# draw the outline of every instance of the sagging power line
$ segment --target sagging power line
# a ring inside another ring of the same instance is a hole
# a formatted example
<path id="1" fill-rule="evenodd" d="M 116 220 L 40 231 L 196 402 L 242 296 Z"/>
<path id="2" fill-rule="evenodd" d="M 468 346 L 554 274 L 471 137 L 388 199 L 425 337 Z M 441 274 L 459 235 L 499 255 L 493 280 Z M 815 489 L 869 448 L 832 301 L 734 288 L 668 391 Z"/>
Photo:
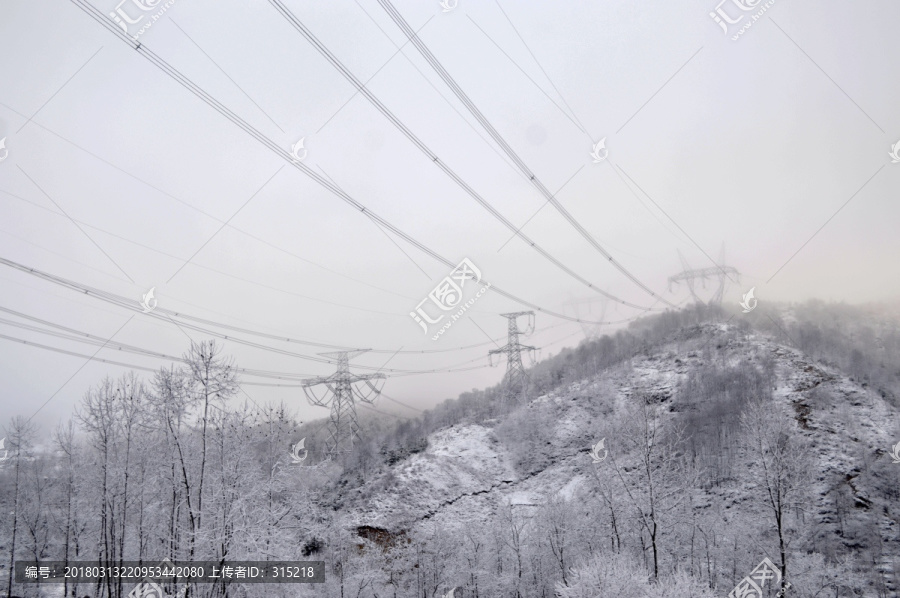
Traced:
<path id="1" fill-rule="evenodd" d="M 174 319 L 181 317 L 180 313 L 158 307 L 146 314 L 135 300 L 41 271 L 7 259 L 0 257 L 0 265 L 4 265 L 29 274 L 41 279 L 95 298 L 150 318 L 173 324 L 181 328 L 192 330 L 217 338 L 262 350 L 308 361 L 332 364 L 334 360 L 299 353 L 248 340 L 241 337 L 226 334 L 183 321 L 179 323 Z M 360 368 L 394 373 L 411 374 L 420 374 L 450 371 L 449 369 L 419 370 L 411 370 L 360 365 Z"/>
<path id="2" fill-rule="evenodd" d="M 289 151 L 263 134 L 149 49 L 146 45 L 136 41 L 95 7 L 85 0 L 70 0 L 79 8 L 104 28 L 148 60 L 155 66 L 264 146 L 321 186 L 377 224 L 449 268 L 455 267 L 456 263 L 448 259 L 369 209 L 322 175 L 300 161 L 294 159 Z M 541 307 L 519 297 L 492 284 L 491 288 L 493 292 L 534 310 L 565 320 L 578 322 L 579 320 L 568 315 Z M 591 288 L 595 286 L 582 278 L 583 283 Z M 634 306 L 640 309 L 646 309 L 640 306 Z"/>
<path id="3" fill-rule="evenodd" d="M 270 4 L 340 73 L 388 120 L 454 182 L 489 213 L 539 254 L 569 275 L 598 293 L 626 306 L 647 311 L 653 309 L 629 302 L 604 291 L 577 274 L 525 234 L 476 191 L 443 161 L 361 82 L 280 0 L 269 0 Z M 618 269 L 652 296 L 668 304 L 613 259 L 590 235 L 565 209 L 508 146 L 490 124 L 485 122 L 479 111 L 476 116 L 498 143 L 545 195 L 554 207 Z M 410 36 L 414 44 L 421 43 L 411 29 Z M 460 97 L 464 104 L 477 111 L 468 99 Z M 456 93 L 458 88 L 451 86 Z"/>
<path id="4" fill-rule="evenodd" d="M 671 307 L 676 306 L 653 291 L 617 261 L 613 257 L 556 198 L 555 196 L 511 147 L 430 51 L 389 0 L 377 0 L 381 6 L 460 101 L 539 192 L 588 243 L 612 265 L 640 288 L 653 297 Z M 600 289 L 594 289 L 599 293 L 620 303 L 633 306 Z M 280 0 L 269 0 L 274 4 L 280 4 Z M 643 308 L 648 311 L 652 308 Z"/>

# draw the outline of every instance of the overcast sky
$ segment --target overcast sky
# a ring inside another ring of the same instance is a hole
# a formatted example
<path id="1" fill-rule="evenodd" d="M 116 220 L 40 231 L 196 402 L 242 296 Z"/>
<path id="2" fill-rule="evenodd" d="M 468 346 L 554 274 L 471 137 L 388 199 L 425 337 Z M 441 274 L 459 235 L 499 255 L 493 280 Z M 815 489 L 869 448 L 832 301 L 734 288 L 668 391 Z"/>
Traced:
<path id="1" fill-rule="evenodd" d="M 46 427 L 66 419 L 89 386 L 127 369 L 98 359 L 157 369 L 167 360 L 105 348 L 82 343 L 15 326 L 11 322 L 48 329 L 43 321 L 166 355 L 182 355 L 190 342 L 211 337 L 164 319 L 162 309 L 260 332 L 332 345 L 387 350 L 359 357 L 353 363 L 408 372 L 486 366 L 474 370 L 389 377 L 384 393 L 417 409 L 500 380 L 506 364 L 488 368 L 487 351 L 505 343 L 506 321 L 499 313 L 529 309 L 490 290 L 435 342 L 409 315 L 451 269 L 379 226 L 204 103 L 70 1 L 5 0 L 0 6 L 0 132 L 9 154 L 0 164 L 0 257 L 129 300 L 137 312 L 0 264 L 0 307 L 44 321 L 0 312 L 0 367 L 0 419 L 34 415 Z M 669 292 L 667 278 L 680 271 L 679 250 L 692 268 L 711 267 L 724 243 L 726 263 L 740 271 L 741 281 L 727 287 L 724 302 L 733 308 L 752 286 L 759 302 L 822 299 L 855 303 L 898 299 L 900 166 L 888 154 L 900 138 L 900 55 L 895 51 L 900 4 L 884 0 L 861 3 L 775 0 L 736 41 L 737 30 L 765 6 L 745 11 L 729 0 L 720 9 L 732 19 L 744 17 L 725 34 L 711 16 L 717 0 L 672 2 L 463 0 L 445 13 L 438 0 L 396 0 L 395 7 L 514 151 L 589 233 L 638 281 L 674 305 L 691 298 L 684 284 Z M 513 234 L 420 151 L 295 30 L 268 1 L 170 0 L 171 4 L 137 40 L 286 151 L 304 138 L 304 165 L 330 179 L 360 204 L 455 264 L 467 257 L 491 284 L 544 309 L 575 316 L 571 301 L 601 298 Z M 650 309 L 667 306 L 608 263 L 523 176 L 410 43 L 403 34 L 376 0 L 284 1 L 286 6 L 401 121 L 473 190 L 565 266 L 623 301 Z M 314 376 L 327 375 L 335 366 L 219 339 L 241 368 Z M 296 382 L 244 375 L 240 400 L 288 403 L 306 420 L 328 415 L 326 409 L 309 407 L 301 388 L 258 385 Z M 585 337 L 580 324 L 538 313 L 535 334 L 525 341 L 553 354 Z M 323 349 L 200 325 L 283 351 L 313 356 Z M 604 318 L 622 321 L 648 312 L 609 303 Z M 121 10 L 147 23 L 164 3 L 147 11 L 126 0 Z M 158 311 L 142 314 L 139 301 L 154 286 Z M 581 317 L 601 318 L 600 301 L 578 307 Z M 416 412 L 380 398 L 378 408 L 407 416 Z M 102 16 L 114 12 L 120 0 L 92 0 Z M 605 136 L 606 158 L 595 164 L 591 146 Z M 419 355 L 392 352 L 469 347 Z M 52 352 L 11 338 L 77 354 Z"/>

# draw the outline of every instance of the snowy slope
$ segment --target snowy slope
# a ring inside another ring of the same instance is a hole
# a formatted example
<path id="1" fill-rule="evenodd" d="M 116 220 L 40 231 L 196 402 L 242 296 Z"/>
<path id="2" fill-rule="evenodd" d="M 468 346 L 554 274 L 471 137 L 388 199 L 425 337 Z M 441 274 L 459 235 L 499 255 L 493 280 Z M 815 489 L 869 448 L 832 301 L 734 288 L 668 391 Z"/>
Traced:
<path id="1" fill-rule="evenodd" d="M 884 501 L 883 492 L 855 481 L 863 462 L 891 461 L 886 452 L 899 440 L 890 436 L 897 424 L 897 412 L 878 395 L 856 384 L 839 372 L 813 361 L 774 338 L 739 330 L 733 325 L 707 324 L 627 363 L 534 400 L 522 409 L 532 411 L 547 426 L 541 441 L 525 445 L 530 454 L 513 454 L 499 441 L 493 423 L 458 425 L 429 436 L 429 449 L 393 466 L 391 483 L 374 497 L 348 506 L 346 522 L 348 527 L 367 525 L 397 532 L 435 523 L 450 527 L 478 524 L 497 512 L 498 506 L 507 503 L 523 514 L 545 502 L 553 494 L 571 498 L 580 488 L 589 490 L 595 470 L 588 451 L 604 435 L 615 433 L 606 423 L 637 391 L 655 399 L 665 411 L 688 374 L 711 359 L 721 364 L 735 364 L 770 357 L 775 361 L 777 380 L 774 397 L 794 414 L 798 433 L 806 437 L 813 447 L 815 504 L 809 510 L 826 533 L 836 533 L 838 516 L 827 497 L 837 482 L 848 485 L 857 507 L 843 518 L 875 518 L 887 552 L 897 552 L 898 530 L 894 522 L 882 514 L 879 501 Z M 697 497 L 698 508 L 714 503 L 724 505 L 723 516 L 727 522 L 729 510 L 746 509 L 747 486 L 734 484 Z M 524 459 L 537 465 L 530 468 L 514 467 Z M 812 389 L 829 391 L 812 400 Z M 367 483 L 383 487 L 383 480 L 371 480 Z"/>

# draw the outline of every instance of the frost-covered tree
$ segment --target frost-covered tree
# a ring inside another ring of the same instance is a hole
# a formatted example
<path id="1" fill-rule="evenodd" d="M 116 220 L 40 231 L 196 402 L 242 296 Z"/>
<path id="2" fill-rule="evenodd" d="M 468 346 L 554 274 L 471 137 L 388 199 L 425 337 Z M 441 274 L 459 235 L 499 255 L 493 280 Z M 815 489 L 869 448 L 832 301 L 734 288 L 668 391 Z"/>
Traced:
<path id="1" fill-rule="evenodd" d="M 750 460 L 748 472 L 756 482 L 751 496 L 765 507 L 777 537 L 783 588 L 787 581 L 789 547 L 792 539 L 788 519 L 792 514 L 805 508 L 812 464 L 808 444 L 784 407 L 770 399 L 762 399 L 751 402 L 742 413 L 742 425 L 744 432 L 744 443 Z"/>
<path id="2" fill-rule="evenodd" d="M 637 396 L 625 424 L 625 433 L 618 435 L 618 441 L 623 447 L 623 456 L 617 457 L 617 451 L 611 451 L 608 463 L 630 505 L 639 529 L 640 543 L 650 551 L 650 569 L 654 578 L 660 575 L 661 543 L 666 535 L 672 532 L 676 526 L 687 518 L 687 507 L 691 489 L 696 485 L 696 472 L 687 465 L 684 452 L 684 437 L 681 429 L 667 424 L 661 419 L 660 406 L 641 396 Z"/>
<path id="3" fill-rule="evenodd" d="M 598 598 L 602 597 L 631 598 L 645 598 L 649 589 L 648 572 L 630 556 L 625 554 L 597 555 L 584 563 L 572 568 L 568 577 L 570 581 L 566 584 L 561 582 L 556 585 L 557 598 Z"/>

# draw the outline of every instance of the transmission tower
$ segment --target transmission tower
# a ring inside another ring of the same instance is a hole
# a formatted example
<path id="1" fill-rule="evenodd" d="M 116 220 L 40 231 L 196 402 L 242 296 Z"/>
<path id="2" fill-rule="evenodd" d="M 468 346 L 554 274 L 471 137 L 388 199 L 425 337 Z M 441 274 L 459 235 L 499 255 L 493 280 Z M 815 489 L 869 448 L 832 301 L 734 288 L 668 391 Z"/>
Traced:
<path id="1" fill-rule="evenodd" d="M 716 305 L 721 305 L 727 280 L 737 283 L 740 279 L 740 273 L 733 267 L 724 265 L 724 246 L 720 254 L 719 265 L 700 269 L 691 269 L 679 250 L 678 255 L 683 267 L 683 271 L 676 275 L 669 278 L 669 290 L 672 291 L 672 287 L 682 282 L 686 282 L 689 290 L 694 299 L 701 304 Z M 705 290 L 708 279 L 716 280 L 719 284 L 709 301 L 705 301 L 696 293 L 696 284 L 699 280 Z"/>
<path id="2" fill-rule="evenodd" d="M 503 398 L 504 404 L 510 405 L 518 401 L 519 397 L 524 396 L 527 386 L 527 378 L 522 361 L 521 354 L 523 350 L 530 351 L 531 360 L 534 361 L 534 355 L 535 347 L 523 345 L 519 342 L 519 334 L 530 335 L 534 330 L 534 311 L 529 311 L 503 314 L 500 315 L 508 319 L 508 343 L 503 347 L 489 351 L 489 359 L 492 366 L 494 365 L 492 356 L 505 353 L 507 357 L 507 369 L 504 378 L 505 392 Z M 529 323 L 526 331 L 519 331 L 517 324 L 517 318 L 524 315 L 529 316 Z"/>
<path id="3" fill-rule="evenodd" d="M 582 320 L 582 308 L 579 306 L 588 305 L 588 317 L 592 320 L 596 320 L 593 310 L 593 304 L 600 303 L 600 312 L 599 321 L 604 321 L 609 303 L 609 298 L 602 296 L 594 298 L 575 299 L 570 296 L 570 300 L 564 305 L 572 307 L 576 318 Z M 586 339 L 590 339 L 599 338 L 602 334 L 602 325 L 581 321 L 580 324 L 582 328 Z"/>
<path id="4" fill-rule="evenodd" d="M 385 375 L 378 373 L 362 375 L 351 374 L 349 368 L 349 360 L 369 350 L 368 349 L 322 353 L 318 355 L 337 358 L 337 371 L 330 376 L 313 378 L 302 381 L 302 387 L 311 405 L 326 407 L 330 403 L 331 410 L 329 428 L 329 438 L 326 443 L 326 452 L 331 458 L 338 454 L 352 451 L 354 442 L 359 439 L 359 426 L 356 413 L 355 398 L 367 403 L 372 403 L 381 390 L 372 380 L 385 379 Z M 327 390 L 321 398 L 317 397 L 312 387 L 324 384 Z M 361 388 L 353 384 L 363 382 L 365 386 Z"/>

